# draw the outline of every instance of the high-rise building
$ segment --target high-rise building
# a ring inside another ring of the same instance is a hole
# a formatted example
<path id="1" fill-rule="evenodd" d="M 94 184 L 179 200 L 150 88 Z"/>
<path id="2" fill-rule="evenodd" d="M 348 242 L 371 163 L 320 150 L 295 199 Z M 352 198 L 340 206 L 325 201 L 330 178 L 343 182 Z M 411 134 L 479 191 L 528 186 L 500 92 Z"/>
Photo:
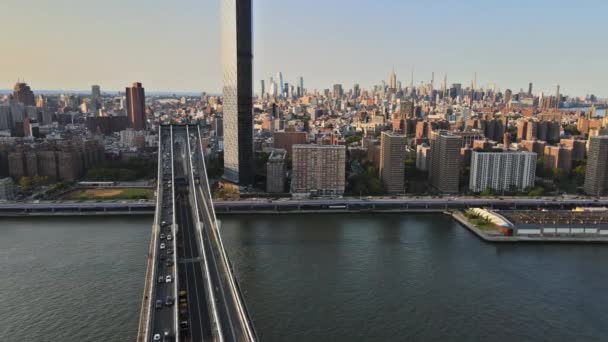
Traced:
<path id="1" fill-rule="evenodd" d="M 397 77 L 393 68 L 389 76 L 389 88 L 394 91 L 395 90 L 397 89 Z"/>
<path id="2" fill-rule="evenodd" d="M 293 166 L 291 188 L 292 193 L 303 193 L 314 194 L 322 196 L 331 195 L 343 195 L 345 188 L 345 178 L 346 148 L 342 145 L 293 145 Z"/>
<path id="3" fill-rule="evenodd" d="M 92 85 L 91 99 L 96 100 L 100 100 L 101 96 L 101 90 L 99 85 Z"/>
<path id="4" fill-rule="evenodd" d="M 299 88 L 298 97 L 302 97 L 304 94 L 304 81 L 302 76 L 300 76 L 299 79 Z"/>
<path id="5" fill-rule="evenodd" d="M 558 146 L 545 146 L 544 154 L 545 166 L 552 169 L 561 169 L 566 172 L 570 172 L 572 165 L 572 153 L 573 149 L 560 145 Z"/>
<path id="6" fill-rule="evenodd" d="M 429 167 L 429 178 L 432 186 L 441 192 L 446 193 L 458 193 L 459 187 L 461 160 L 461 149 L 463 146 L 463 137 L 454 135 L 447 131 L 443 130 L 439 130 L 431 132 L 430 137 L 431 157 Z"/>
<path id="7" fill-rule="evenodd" d="M 265 93 L 265 82 L 266 81 L 262 80 L 260 82 L 261 89 L 260 93 L 260 97 L 264 97 Z"/>
<path id="8" fill-rule="evenodd" d="M 135 82 L 131 87 L 126 87 L 127 115 L 129 119 L 129 123 L 131 127 L 135 130 L 143 130 L 146 128 L 145 105 L 145 91 L 140 82 Z"/>
<path id="9" fill-rule="evenodd" d="M 283 193 L 285 190 L 285 174 L 286 170 L 285 166 L 286 152 L 285 150 L 275 149 L 270 155 L 267 164 L 267 179 L 266 177 L 267 184 L 266 191 L 270 193 Z"/>
<path id="10" fill-rule="evenodd" d="M 101 106 L 101 93 L 100 86 L 98 85 L 92 85 L 91 98 L 90 104 L 91 108 L 91 112 L 97 115 Z"/>
<path id="11" fill-rule="evenodd" d="M 273 132 L 273 144 L 274 148 L 286 150 L 288 156 L 292 156 L 292 148 L 294 145 L 303 144 L 307 143 L 307 132 L 284 131 L 286 132 Z"/>
<path id="12" fill-rule="evenodd" d="M 0 200 L 9 201 L 11 201 L 15 199 L 15 184 L 11 178 L 2 178 L 4 179 L 0 179 Z"/>
<path id="13" fill-rule="evenodd" d="M 528 96 L 532 96 L 533 87 L 533 83 L 531 81 L 529 84 L 528 92 Z"/>
<path id="14" fill-rule="evenodd" d="M 26 106 L 35 106 L 35 98 L 34 94 L 29 86 L 25 83 L 16 83 L 14 87 L 13 96 L 15 101 L 19 102 Z"/>
<path id="15" fill-rule="evenodd" d="M 428 171 L 428 167 L 430 156 L 430 147 L 427 143 L 423 143 L 417 146 L 416 155 L 416 168 L 421 171 Z"/>
<path id="16" fill-rule="evenodd" d="M 252 9 L 251 0 L 222 0 L 222 32 L 223 74 L 224 78 L 223 91 L 224 148 L 224 178 L 233 183 L 246 185 L 253 183 L 255 174 L 254 151 L 253 147 L 252 66 Z M 278 74 L 282 84 L 282 74 Z"/>
<path id="17" fill-rule="evenodd" d="M 282 72 L 278 72 L 277 75 L 277 82 L 279 82 L 278 88 L 279 94 L 280 97 L 284 96 L 284 95 L 286 91 L 284 84 L 284 81 Z"/>
<path id="18" fill-rule="evenodd" d="M 513 190 L 521 191 L 534 186 L 536 167 L 536 153 L 519 151 L 513 152 L 481 152 L 473 151 L 471 159 L 471 167 L 469 185 L 469 189 L 474 192 L 480 192 L 489 189 L 497 191 L 509 191 Z"/>
<path id="19" fill-rule="evenodd" d="M 391 132 L 383 132 L 381 136 L 380 178 L 387 192 L 392 194 L 404 192 L 405 150 L 407 140 L 405 135 L 398 134 Z"/>
<path id="20" fill-rule="evenodd" d="M 334 84 L 333 89 L 333 94 L 334 98 L 341 98 L 343 95 L 343 89 L 341 84 Z"/>
<path id="21" fill-rule="evenodd" d="M 605 196 L 608 192 L 608 136 L 600 135 L 602 136 L 594 136 L 590 138 L 588 157 L 584 186 L 585 193 L 594 196 Z"/>

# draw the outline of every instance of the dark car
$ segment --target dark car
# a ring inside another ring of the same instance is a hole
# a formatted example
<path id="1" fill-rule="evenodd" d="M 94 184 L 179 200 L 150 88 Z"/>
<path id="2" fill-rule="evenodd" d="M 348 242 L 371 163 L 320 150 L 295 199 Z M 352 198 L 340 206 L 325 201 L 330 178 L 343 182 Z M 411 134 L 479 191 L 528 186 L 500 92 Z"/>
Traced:
<path id="1" fill-rule="evenodd" d="M 160 299 L 156 300 L 155 304 L 155 308 L 157 309 L 161 309 L 163 304 L 162 305 L 162 301 L 163 300 Z"/>
<path id="2" fill-rule="evenodd" d="M 169 296 L 167 296 L 166 299 L 165 304 L 166 306 L 170 306 L 173 305 L 174 301 L 173 297 Z"/>

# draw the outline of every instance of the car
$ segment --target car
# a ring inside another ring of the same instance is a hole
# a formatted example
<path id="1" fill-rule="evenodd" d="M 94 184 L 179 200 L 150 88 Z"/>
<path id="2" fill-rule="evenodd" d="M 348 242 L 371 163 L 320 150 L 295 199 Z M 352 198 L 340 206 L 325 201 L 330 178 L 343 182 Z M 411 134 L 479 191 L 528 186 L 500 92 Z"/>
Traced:
<path id="1" fill-rule="evenodd" d="M 166 259 L 166 255 L 163 253 L 161 253 L 160 256 L 160 260 L 165 260 Z"/>
<path id="2" fill-rule="evenodd" d="M 163 283 L 164 282 L 164 278 L 161 274 L 161 276 L 159 276 L 158 281 L 158 283 Z"/>
<path id="3" fill-rule="evenodd" d="M 157 333 L 158 334 L 154 334 L 153 339 L 153 341 L 161 341 L 161 335 Z"/>
<path id="4" fill-rule="evenodd" d="M 167 240 L 170 241 L 174 238 L 173 237 L 172 234 L 168 234 L 166 237 Z"/>
<path id="5" fill-rule="evenodd" d="M 165 239 L 165 234 L 163 233 L 160 234 L 160 239 L 163 240 Z"/>
<path id="6" fill-rule="evenodd" d="M 161 309 L 163 304 L 161 299 L 157 299 L 155 303 L 155 308 L 157 309 Z"/>
<path id="7" fill-rule="evenodd" d="M 171 296 L 167 296 L 166 299 L 165 304 L 166 306 L 170 306 L 173 305 L 174 301 L 174 300 Z"/>
<path id="8" fill-rule="evenodd" d="M 167 260 L 166 262 L 166 266 L 169 267 L 173 266 L 174 263 L 173 260 Z"/>
<path id="9" fill-rule="evenodd" d="M 167 275 L 166 278 L 166 283 L 171 283 L 172 281 L 172 277 L 171 275 Z"/>
<path id="10" fill-rule="evenodd" d="M 163 335 L 163 342 L 169 342 L 173 340 L 172 335 L 168 332 L 170 331 L 165 331 Z"/>
<path id="11" fill-rule="evenodd" d="M 187 331 L 189 326 L 188 321 L 186 320 L 182 320 L 182 322 L 181 320 L 179 324 L 180 326 L 180 330 L 185 331 Z"/>
<path id="12" fill-rule="evenodd" d="M 165 243 L 161 243 L 160 245 L 160 249 L 162 250 L 165 249 Z"/>
<path id="13" fill-rule="evenodd" d="M 173 253 L 173 249 L 172 248 L 168 248 L 167 251 L 168 254 L 172 254 Z"/>

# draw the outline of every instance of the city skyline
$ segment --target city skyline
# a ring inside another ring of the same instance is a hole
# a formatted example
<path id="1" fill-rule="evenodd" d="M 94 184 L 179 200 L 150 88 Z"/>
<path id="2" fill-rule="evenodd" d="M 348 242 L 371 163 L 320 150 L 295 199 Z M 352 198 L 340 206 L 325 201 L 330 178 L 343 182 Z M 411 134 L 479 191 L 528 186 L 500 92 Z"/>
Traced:
<path id="1" fill-rule="evenodd" d="M 413 68 L 415 84 L 430 81 L 432 71 L 437 82 L 447 72 L 449 83 L 468 85 L 477 72 L 479 87 L 495 83 L 497 88 L 517 91 L 533 81 L 536 95 L 542 91 L 550 95 L 557 84 L 562 85 L 562 93 L 573 96 L 596 95 L 601 98 L 608 98 L 608 71 L 602 60 L 608 49 L 595 43 L 608 28 L 600 15 L 608 4 L 590 1 L 575 5 L 544 0 L 522 6 L 520 1 L 497 5 L 473 1 L 450 6 L 443 0 L 430 5 L 409 1 L 397 2 L 386 0 L 380 4 L 355 1 L 346 6 L 313 0 L 305 3 L 254 2 L 254 90 L 259 93 L 259 81 L 282 72 L 285 79 L 295 84 L 300 75 L 305 77 L 307 89 L 326 89 L 339 82 L 347 90 L 356 82 L 366 89 L 387 79 L 393 64 L 398 78 L 405 85 L 409 85 Z M 187 0 L 167 4 L 157 1 L 132 1 L 128 4 L 113 0 L 87 5 L 64 0 L 49 5 L 41 0 L 32 0 L 27 4 L 9 0 L 3 7 L 0 22 L 8 28 L 24 25 L 18 20 L 31 8 L 36 8 L 29 16 L 33 24 L 22 28 L 19 36 L 10 36 L 6 41 L 8 53 L 0 64 L 0 87 L 9 89 L 18 78 L 24 79 L 35 89 L 81 90 L 98 83 L 107 91 L 115 91 L 136 80 L 145 84 L 152 91 L 221 93 L 221 60 L 219 22 L 219 2 L 203 3 Z M 303 13 L 319 7 L 313 27 Z M 141 25 L 134 28 L 130 20 L 134 16 L 141 18 Z M 71 19 L 70 23 L 59 20 L 68 14 Z M 504 18 L 505 24 L 496 24 L 496 17 Z M 482 10 L 493 15 L 475 16 Z M 204 41 L 201 45 L 187 43 L 193 41 Z M 179 63 L 173 62 L 179 49 Z M 120 12 L 108 10 L 120 7 Z M 105 25 L 110 18 L 113 25 Z"/>

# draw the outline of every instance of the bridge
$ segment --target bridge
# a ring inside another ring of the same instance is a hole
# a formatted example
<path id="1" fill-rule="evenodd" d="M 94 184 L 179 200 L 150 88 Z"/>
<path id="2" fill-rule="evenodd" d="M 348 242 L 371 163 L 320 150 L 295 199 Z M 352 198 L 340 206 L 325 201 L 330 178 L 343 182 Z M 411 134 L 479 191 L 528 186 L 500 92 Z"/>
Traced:
<path id="1" fill-rule="evenodd" d="M 216 217 L 208 182 L 200 128 L 195 125 L 162 125 L 159 134 L 157 199 L 154 217 L 137 341 L 141 342 L 154 341 L 256 341 L 257 337 L 222 241 Z"/>

